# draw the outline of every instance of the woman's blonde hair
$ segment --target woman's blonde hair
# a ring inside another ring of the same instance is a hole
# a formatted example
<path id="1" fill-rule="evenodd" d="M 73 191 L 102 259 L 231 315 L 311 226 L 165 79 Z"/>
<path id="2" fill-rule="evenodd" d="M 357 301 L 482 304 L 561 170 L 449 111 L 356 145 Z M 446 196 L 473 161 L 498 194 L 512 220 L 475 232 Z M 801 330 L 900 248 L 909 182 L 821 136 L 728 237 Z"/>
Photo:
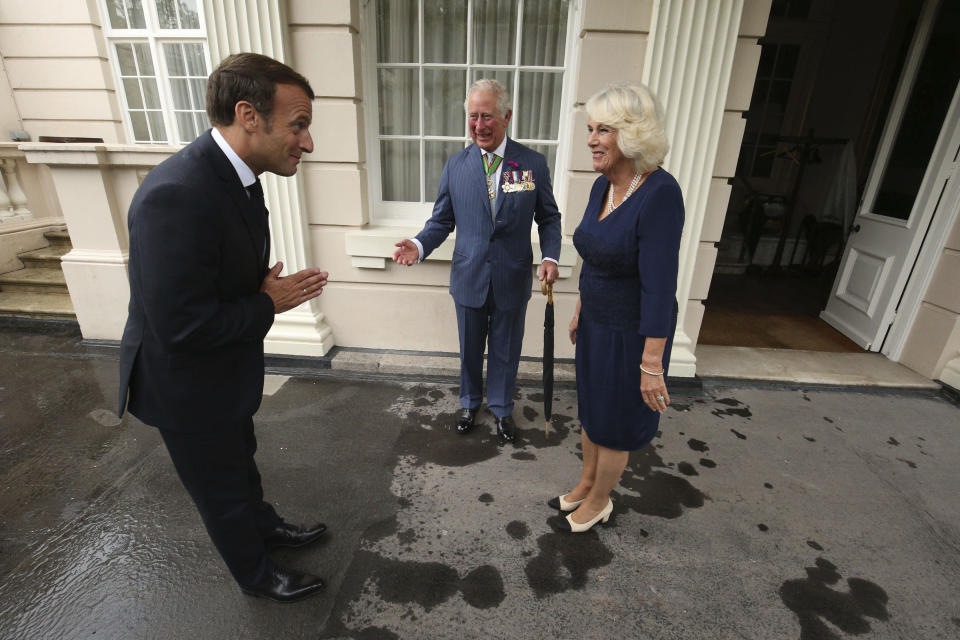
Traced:
<path id="1" fill-rule="evenodd" d="M 656 98 L 648 88 L 641 84 L 613 84 L 595 93 L 586 103 L 586 109 L 590 119 L 604 124 L 618 131 L 617 144 L 624 156 L 633 160 L 636 171 L 643 172 L 654 169 L 662 163 L 670 147 L 664 129 L 662 108 Z"/>

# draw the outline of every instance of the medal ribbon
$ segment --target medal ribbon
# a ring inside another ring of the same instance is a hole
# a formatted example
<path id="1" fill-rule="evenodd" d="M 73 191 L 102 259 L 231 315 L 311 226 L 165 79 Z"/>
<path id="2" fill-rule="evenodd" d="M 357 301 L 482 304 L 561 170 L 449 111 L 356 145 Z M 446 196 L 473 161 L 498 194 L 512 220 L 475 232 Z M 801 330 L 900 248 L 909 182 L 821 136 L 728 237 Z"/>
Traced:
<path id="1" fill-rule="evenodd" d="M 485 172 L 488 175 L 493 174 L 497 169 L 500 165 L 502 161 L 502 157 L 491 154 L 489 155 L 494 155 L 495 158 L 492 162 L 488 161 L 488 154 L 484 152 L 483 156 L 483 161 Z"/>

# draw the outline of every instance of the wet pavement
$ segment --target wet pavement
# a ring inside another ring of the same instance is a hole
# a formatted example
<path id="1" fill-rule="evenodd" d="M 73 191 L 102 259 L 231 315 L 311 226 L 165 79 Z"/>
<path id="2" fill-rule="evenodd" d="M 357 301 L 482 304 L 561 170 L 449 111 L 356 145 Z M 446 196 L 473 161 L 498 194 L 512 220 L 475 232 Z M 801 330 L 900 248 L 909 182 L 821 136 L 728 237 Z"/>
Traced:
<path id="1" fill-rule="evenodd" d="M 260 446 L 257 456 L 267 496 L 289 521 L 325 520 L 332 532 L 316 546 L 275 553 L 277 563 L 320 574 L 329 584 L 321 596 L 283 606 L 242 595 L 217 557 L 155 431 L 130 417 L 115 418 L 116 352 L 81 344 L 74 330 L 50 325 L 38 331 L 6 326 L 0 335 L 0 639 L 260 638 L 784 638 L 958 638 L 960 625 L 960 409 L 938 393 L 779 386 L 742 382 L 710 382 L 677 390 L 652 447 L 632 454 L 608 525 L 579 536 L 555 532 L 547 499 L 573 486 L 578 474 L 579 432 L 574 389 L 559 389 L 554 397 L 554 429 L 547 439 L 542 430 L 542 397 L 535 385 L 520 387 L 514 416 L 522 430 L 517 447 L 496 445 L 491 414 L 481 411 L 482 427 L 464 437 L 451 430 L 457 402 L 454 382 L 353 378 L 340 375 L 273 377 L 256 421 Z"/>

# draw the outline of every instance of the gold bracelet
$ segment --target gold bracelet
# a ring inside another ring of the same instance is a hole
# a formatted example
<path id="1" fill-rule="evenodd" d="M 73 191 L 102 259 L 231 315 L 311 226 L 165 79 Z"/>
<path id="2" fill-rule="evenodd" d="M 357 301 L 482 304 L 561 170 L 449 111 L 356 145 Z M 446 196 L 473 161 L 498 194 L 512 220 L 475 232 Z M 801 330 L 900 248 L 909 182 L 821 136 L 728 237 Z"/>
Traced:
<path id="1" fill-rule="evenodd" d="M 642 364 L 639 367 L 641 371 L 641 372 L 654 376 L 662 376 L 664 373 L 663 369 L 662 371 L 656 372 L 650 371 L 644 368 Z"/>

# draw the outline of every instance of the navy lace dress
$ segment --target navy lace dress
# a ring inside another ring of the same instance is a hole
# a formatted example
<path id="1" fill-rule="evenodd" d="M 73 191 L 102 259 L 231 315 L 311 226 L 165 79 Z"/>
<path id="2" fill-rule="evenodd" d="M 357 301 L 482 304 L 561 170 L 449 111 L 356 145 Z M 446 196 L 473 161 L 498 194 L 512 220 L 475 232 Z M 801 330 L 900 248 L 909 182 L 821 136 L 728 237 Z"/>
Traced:
<path id="1" fill-rule="evenodd" d="M 583 260 L 579 284 L 581 304 L 576 346 L 576 371 L 579 419 L 591 441 L 607 448 L 628 451 L 641 448 L 651 441 L 658 429 L 659 414 L 645 405 L 640 392 L 640 366 L 645 336 L 668 338 L 663 358 L 664 367 L 668 366 L 677 316 L 676 290 L 679 248 L 684 217 L 681 191 L 675 179 L 663 169 L 656 169 L 634 193 L 603 220 L 597 219 L 606 204 L 608 180 L 602 176 L 595 180 L 584 216 L 573 237 L 574 244 Z"/>

